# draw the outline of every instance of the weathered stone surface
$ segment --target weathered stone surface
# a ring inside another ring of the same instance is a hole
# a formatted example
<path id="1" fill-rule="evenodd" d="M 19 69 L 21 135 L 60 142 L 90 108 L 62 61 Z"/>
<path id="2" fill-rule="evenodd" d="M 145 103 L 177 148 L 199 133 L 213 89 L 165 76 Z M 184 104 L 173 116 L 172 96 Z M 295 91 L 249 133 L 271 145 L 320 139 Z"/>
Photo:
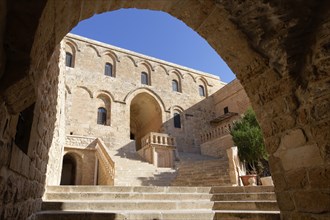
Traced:
<path id="1" fill-rule="evenodd" d="M 315 191 L 307 190 L 305 191 L 297 191 L 293 193 L 293 197 L 295 201 L 296 205 L 298 211 L 304 212 L 317 213 L 328 213 L 330 210 L 330 194 L 329 190 L 319 191 Z M 311 201 L 318 201 L 313 203 L 309 201 L 313 200 Z"/>
<path id="2" fill-rule="evenodd" d="M 52 74 L 44 78 L 48 63 L 55 47 L 76 23 L 91 16 L 96 12 L 100 13 L 114 9 L 134 7 L 154 9 L 169 12 L 178 17 L 198 31 L 225 60 L 238 76 L 249 97 L 264 131 L 265 137 L 283 138 L 293 130 L 302 129 L 306 136 L 306 143 L 299 146 L 294 144 L 291 152 L 285 153 L 286 149 L 276 156 L 283 162 L 283 166 L 271 163 L 272 170 L 276 171 L 274 179 L 276 189 L 282 188 L 293 194 L 294 190 L 284 186 L 283 179 L 287 171 L 300 170 L 303 166 L 307 170 L 326 166 L 330 162 L 329 143 L 329 111 L 327 111 L 329 96 L 329 41 L 330 13 L 328 1 L 263 1 L 259 0 L 247 1 L 232 0 L 226 1 L 173 1 L 113 1 L 110 5 L 103 1 L 59 1 L 19 2 L 6 0 L 1 2 L 0 37 L 1 44 L 0 55 L 1 68 L 6 67 L 1 73 L 0 89 L 1 111 L 5 109 L 5 117 L 0 117 L 1 125 L 5 125 L 8 118 L 8 127 L 4 133 L 0 131 L 0 142 L 11 150 L 17 122 L 17 112 L 26 105 L 24 101 L 12 102 L 8 109 L 5 103 L 6 97 L 13 94 L 5 91 L 21 79 L 31 76 L 31 89 L 23 100 L 33 100 L 32 95 L 37 99 L 35 115 L 37 119 L 41 111 L 48 112 L 49 123 L 44 123 L 46 131 L 36 135 L 37 121 L 32 133 L 32 138 L 40 139 L 41 155 L 39 159 L 47 161 L 53 134 L 56 112 L 52 107 L 47 111 L 47 105 L 55 106 L 56 95 L 56 85 Z M 324 219 L 324 213 L 319 215 L 308 213 L 321 210 L 314 207 L 312 211 L 305 207 L 305 202 L 314 205 L 323 202 L 320 207 L 326 204 L 326 200 L 319 200 L 317 192 L 325 187 L 323 178 L 319 183 L 315 182 L 308 186 L 317 193 L 300 196 L 294 196 L 295 210 L 282 213 L 284 218 Z M 8 203 L 0 209 L 5 219 L 18 218 L 18 208 L 21 203 L 14 201 L 7 201 Z M 37 169 L 35 179 L 28 182 L 26 190 L 32 188 L 32 182 L 42 181 L 42 175 L 39 164 L 33 157 L 31 161 Z M 1 169 L 18 178 L 25 178 L 20 173 L 10 172 L 8 161 L 1 164 Z M 39 192 L 28 199 L 34 211 L 38 203 Z M 40 80 L 50 83 L 52 90 L 42 90 Z M 302 156 L 295 165 L 290 165 L 289 160 L 295 164 L 294 152 Z M 9 151 L 0 149 L 1 158 L 7 157 Z M 270 111 L 273 100 L 275 105 L 285 105 Z M 176 2 L 183 9 L 174 11 Z M 43 92 L 50 91 L 49 97 L 42 96 Z M 278 96 L 283 96 L 287 101 L 281 102 Z M 284 109 L 292 109 L 282 117 Z M 70 11 L 65 8 L 65 4 L 71 4 Z M 276 151 L 277 147 L 273 145 L 271 153 Z M 313 156 L 304 156 L 303 151 Z M 263 80 L 256 80 L 263 74 Z M 317 175 L 311 170 L 311 176 Z M 41 188 L 43 183 L 36 184 Z M 199 9 L 198 13 L 193 9 Z M 278 143 L 270 141 L 266 143 Z M 26 218 L 21 214 L 20 218 Z"/>
<path id="3" fill-rule="evenodd" d="M 328 166 L 324 167 L 319 167 L 311 168 L 308 172 L 308 176 L 310 183 L 311 187 L 317 187 L 321 189 L 329 189 L 330 185 L 330 167 Z"/>

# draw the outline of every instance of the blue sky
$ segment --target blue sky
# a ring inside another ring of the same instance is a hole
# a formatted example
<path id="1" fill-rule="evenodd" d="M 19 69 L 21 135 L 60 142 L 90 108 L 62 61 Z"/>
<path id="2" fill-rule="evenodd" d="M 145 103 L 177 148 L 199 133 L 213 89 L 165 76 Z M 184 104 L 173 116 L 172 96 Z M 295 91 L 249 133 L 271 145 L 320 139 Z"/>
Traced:
<path id="1" fill-rule="evenodd" d="M 72 33 L 140 53 L 191 68 L 220 76 L 221 80 L 228 83 L 235 78 L 234 74 L 226 64 L 208 43 L 193 30 L 181 21 L 166 13 L 157 11 L 132 9 L 123 9 L 115 11 L 96 15 L 86 20 L 80 22 L 71 32 Z"/>

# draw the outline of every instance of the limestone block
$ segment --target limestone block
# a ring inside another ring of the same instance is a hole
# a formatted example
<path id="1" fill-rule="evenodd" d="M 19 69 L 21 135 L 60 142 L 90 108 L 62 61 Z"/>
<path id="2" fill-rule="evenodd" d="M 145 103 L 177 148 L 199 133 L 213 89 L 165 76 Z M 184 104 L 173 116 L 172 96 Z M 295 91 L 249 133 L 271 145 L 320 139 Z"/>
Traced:
<path id="1" fill-rule="evenodd" d="M 324 167 L 320 166 L 321 167 L 316 167 L 309 169 L 308 173 L 308 177 L 310 182 L 311 187 L 315 188 L 324 189 L 329 189 L 330 185 L 330 167 L 328 166 Z"/>
<path id="2" fill-rule="evenodd" d="M 305 190 L 306 191 L 297 191 L 293 193 L 293 195 L 297 210 L 302 212 L 317 213 L 322 213 L 329 212 L 330 210 L 330 194 L 328 190 L 313 191 L 309 191 Z M 311 201 L 315 201 L 316 202 L 311 202 Z"/>
<path id="3" fill-rule="evenodd" d="M 301 168 L 293 171 L 288 172 L 285 174 L 285 178 L 287 181 L 288 187 L 292 188 L 293 189 L 301 189 L 306 188 L 309 186 L 309 182 L 307 174 L 307 170 L 305 168 Z"/>
<path id="4" fill-rule="evenodd" d="M 281 154 L 281 160 L 284 170 L 293 170 L 298 168 L 305 167 L 315 166 L 323 164 L 323 160 L 321 157 L 319 150 L 316 145 L 306 145 L 297 148 L 291 149 L 289 149 Z"/>

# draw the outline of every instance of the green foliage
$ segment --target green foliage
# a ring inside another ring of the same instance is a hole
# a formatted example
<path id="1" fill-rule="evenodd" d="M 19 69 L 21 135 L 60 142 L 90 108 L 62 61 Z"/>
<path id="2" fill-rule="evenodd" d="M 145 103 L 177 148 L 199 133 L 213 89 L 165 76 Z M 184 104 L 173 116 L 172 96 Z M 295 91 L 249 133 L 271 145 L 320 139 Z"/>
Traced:
<path id="1" fill-rule="evenodd" d="M 250 108 L 249 108 L 244 115 L 244 116 L 240 121 L 236 122 L 231 130 L 231 134 L 233 139 L 234 144 L 238 147 L 238 155 L 241 161 L 243 161 L 246 163 L 248 171 L 256 171 L 259 173 L 263 173 L 263 165 L 268 159 L 268 155 L 265 148 L 262 132 L 258 122 L 256 118 L 255 112 Z"/>

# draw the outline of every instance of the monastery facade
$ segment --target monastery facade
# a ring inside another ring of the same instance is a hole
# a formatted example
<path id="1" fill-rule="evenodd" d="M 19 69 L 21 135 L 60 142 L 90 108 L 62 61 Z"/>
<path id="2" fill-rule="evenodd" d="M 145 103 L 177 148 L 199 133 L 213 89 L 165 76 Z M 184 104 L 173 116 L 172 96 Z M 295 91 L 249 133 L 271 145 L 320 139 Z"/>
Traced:
<path id="1" fill-rule="evenodd" d="M 63 153 L 62 184 L 103 184 L 118 185 L 120 181 L 116 181 L 115 174 L 120 175 L 116 169 L 122 163 L 130 163 L 129 157 L 126 162 L 115 161 L 117 157 L 125 158 L 129 155 L 139 155 L 144 160 L 152 164 L 156 167 L 165 167 L 173 169 L 176 161 L 180 161 L 180 155 L 189 154 L 204 155 L 214 158 L 227 159 L 226 149 L 233 147 L 229 132 L 230 126 L 249 106 L 248 98 L 237 80 L 227 85 L 216 76 L 116 47 L 72 34 L 68 34 L 61 43 L 61 52 L 62 62 L 59 66 L 65 80 L 65 131 L 66 141 Z M 97 137 L 102 144 L 103 153 L 97 153 L 95 141 Z M 102 160 L 102 155 L 111 157 Z M 86 151 L 90 147 L 95 151 Z M 134 168 L 130 168 L 130 172 L 135 172 Z M 126 182 L 135 182 L 130 180 Z"/>

